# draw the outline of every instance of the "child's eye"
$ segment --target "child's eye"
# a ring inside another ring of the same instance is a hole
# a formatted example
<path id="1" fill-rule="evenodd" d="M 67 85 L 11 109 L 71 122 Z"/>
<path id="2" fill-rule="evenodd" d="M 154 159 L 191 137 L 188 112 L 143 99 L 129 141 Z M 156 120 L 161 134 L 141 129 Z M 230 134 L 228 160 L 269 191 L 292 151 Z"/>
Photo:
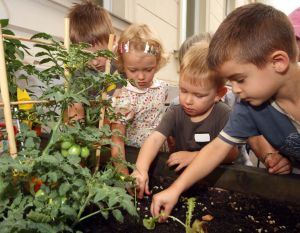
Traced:
<path id="1" fill-rule="evenodd" d="M 137 71 L 135 70 L 130 70 L 129 68 L 129 72 L 133 73 Z"/>
<path id="2" fill-rule="evenodd" d="M 146 72 L 150 72 L 154 69 L 153 68 L 150 68 L 146 69 Z"/>
<path id="3" fill-rule="evenodd" d="M 198 94 L 194 95 L 198 98 L 203 98 L 205 96 Z"/>
<path id="4" fill-rule="evenodd" d="M 182 93 L 186 93 L 188 92 L 184 89 L 180 89 L 180 92 Z"/>
<path id="5" fill-rule="evenodd" d="M 244 79 L 239 79 L 235 81 L 238 83 L 243 83 L 244 81 Z"/>

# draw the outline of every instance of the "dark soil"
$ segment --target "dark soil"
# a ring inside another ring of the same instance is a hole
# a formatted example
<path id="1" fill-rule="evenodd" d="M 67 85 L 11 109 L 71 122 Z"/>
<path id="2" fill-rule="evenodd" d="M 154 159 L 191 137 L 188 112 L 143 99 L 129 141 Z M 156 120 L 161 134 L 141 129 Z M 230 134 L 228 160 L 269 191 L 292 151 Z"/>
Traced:
<path id="1" fill-rule="evenodd" d="M 201 220 L 202 216 L 209 214 L 213 216 L 213 220 L 205 224 L 208 233 L 232 233 L 237 232 L 252 233 L 256 232 L 261 233 L 273 232 L 280 233 L 300 233 L 300 205 L 273 201 L 255 196 L 250 196 L 246 194 L 225 190 L 204 185 L 197 185 L 181 196 L 186 198 L 191 197 L 196 197 L 196 205 L 193 220 L 197 219 Z M 151 202 L 151 197 L 147 197 L 142 200 L 138 201 L 138 211 L 140 216 L 139 220 L 125 214 L 124 223 L 118 223 L 112 218 L 105 220 L 99 216 L 86 220 L 77 228 L 85 233 L 94 233 L 98 232 L 105 233 L 166 233 L 185 232 L 184 228 L 176 222 L 169 220 L 165 223 L 161 224 L 157 224 L 156 228 L 152 231 L 145 229 L 142 223 L 143 218 L 151 216 L 149 209 Z M 186 209 L 185 199 L 181 198 L 177 205 L 173 210 L 172 215 L 185 222 L 186 214 Z M 160 191 L 169 185 L 172 181 L 160 178 L 153 182 L 152 187 L 152 192 L 155 193 Z"/>

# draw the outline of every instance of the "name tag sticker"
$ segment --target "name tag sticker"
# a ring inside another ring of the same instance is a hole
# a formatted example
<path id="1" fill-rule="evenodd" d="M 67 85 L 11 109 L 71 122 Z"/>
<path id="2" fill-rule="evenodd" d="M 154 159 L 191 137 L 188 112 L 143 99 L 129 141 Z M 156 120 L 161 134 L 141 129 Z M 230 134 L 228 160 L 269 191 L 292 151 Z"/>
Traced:
<path id="1" fill-rule="evenodd" d="M 207 133 L 203 133 L 205 134 L 195 134 L 194 137 L 195 141 L 198 142 L 209 142 L 210 140 L 210 135 Z"/>

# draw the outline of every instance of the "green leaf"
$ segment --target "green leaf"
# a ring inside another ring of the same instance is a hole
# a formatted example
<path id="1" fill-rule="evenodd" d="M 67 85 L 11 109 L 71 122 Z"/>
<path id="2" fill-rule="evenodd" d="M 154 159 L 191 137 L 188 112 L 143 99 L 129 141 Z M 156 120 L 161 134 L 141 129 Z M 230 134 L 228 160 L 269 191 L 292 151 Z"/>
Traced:
<path id="1" fill-rule="evenodd" d="M 48 56 L 49 54 L 45 52 L 41 51 L 43 52 L 39 52 L 35 54 L 35 57 Z"/>
<path id="2" fill-rule="evenodd" d="M 75 217 L 77 215 L 76 210 L 70 207 L 70 206 L 65 205 L 63 206 L 62 206 L 60 210 L 61 210 L 62 213 L 66 215 Z"/>
<path id="3" fill-rule="evenodd" d="M 27 215 L 27 217 L 31 220 L 35 222 L 47 223 L 51 222 L 51 217 L 45 214 L 37 212 L 31 210 Z"/>
<path id="4" fill-rule="evenodd" d="M 158 220 L 158 218 L 151 217 L 147 219 L 145 217 L 143 220 L 143 224 L 146 229 L 150 230 L 154 230 L 156 225 L 156 223 Z"/>
<path id="5" fill-rule="evenodd" d="M 59 192 L 60 196 L 63 196 L 70 190 L 71 186 L 69 183 L 62 183 L 59 188 Z"/>
<path id="6" fill-rule="evenodd" d="M 50 58 L 46 58 L 41 60 L 40 59 L 39 64 L 44 64 L 52 61 L 52 59 Z"/>
<path id="7" fill-rule="evenodd" d="M 65 172 L 69 174 L 70 175 L 74 175 L 74 170 L 70 165 L 66 164 L 62 165 L 61 169 Z"/>
<path id="8" fill-rule="evenodd" d="M 99 192 L 97 192 L 94 198 L 94 202 L 96 203 L 103 200 L 104 199 L 110 195 L 110 193 L 105 191 L 106 190 L 100 189 Z"/>
<path id="9" fill-rule="evenodd" d="M 81 159 L 79 156 L 68 156 L 67 159 L 70 164 L 76 165 L 80 163 Z"/>
<path id="10" fill-rule="evenodd" d="M 9 19 L 0 19 L 0 23 L 2 28 L 6 27 L 7 25 L 8 27 Z"/>
<path id="11" fill-rule="evenodd" d="M 116 220 L 122 223 L 123 223 L 124 219 L 124 218 L 121 211 L 118 209 L 114 209 L 112 212 L 112 213 Z"/>
<path id="12" fill-rule="evenodd" d="M 29 39 L 33 40 L 31 39 L 44 39 L 49 40 L 47 39 L 52 39 L 52 36 L 46 33 L 38 33 L 34 35 Z"/>

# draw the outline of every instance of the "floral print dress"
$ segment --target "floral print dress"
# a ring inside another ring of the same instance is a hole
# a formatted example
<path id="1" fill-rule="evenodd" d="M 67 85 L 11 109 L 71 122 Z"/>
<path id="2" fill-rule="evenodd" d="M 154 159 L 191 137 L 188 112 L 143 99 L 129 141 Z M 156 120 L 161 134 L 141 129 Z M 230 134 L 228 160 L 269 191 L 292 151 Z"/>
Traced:
<path id="1" fill-rule="evenodd" d="M 167 83 L 161 80 L 154 79 L 152 85 L 148 88 L 143 89 L 139 89 L 135 87 L 128 82 L 126 86 L 121 89 L 117 91 L 112 99 L 112 105 L 114 109 L 116 114 L 119 115 L 119 120 L 114 123 L 119 123 L 126 124 L 126 145 L 132 146 L 140 148 L 146 139 L 156 127 L 160 123 L 162 116 L 165 111 L 165 102 L 167 95 Z"/>

